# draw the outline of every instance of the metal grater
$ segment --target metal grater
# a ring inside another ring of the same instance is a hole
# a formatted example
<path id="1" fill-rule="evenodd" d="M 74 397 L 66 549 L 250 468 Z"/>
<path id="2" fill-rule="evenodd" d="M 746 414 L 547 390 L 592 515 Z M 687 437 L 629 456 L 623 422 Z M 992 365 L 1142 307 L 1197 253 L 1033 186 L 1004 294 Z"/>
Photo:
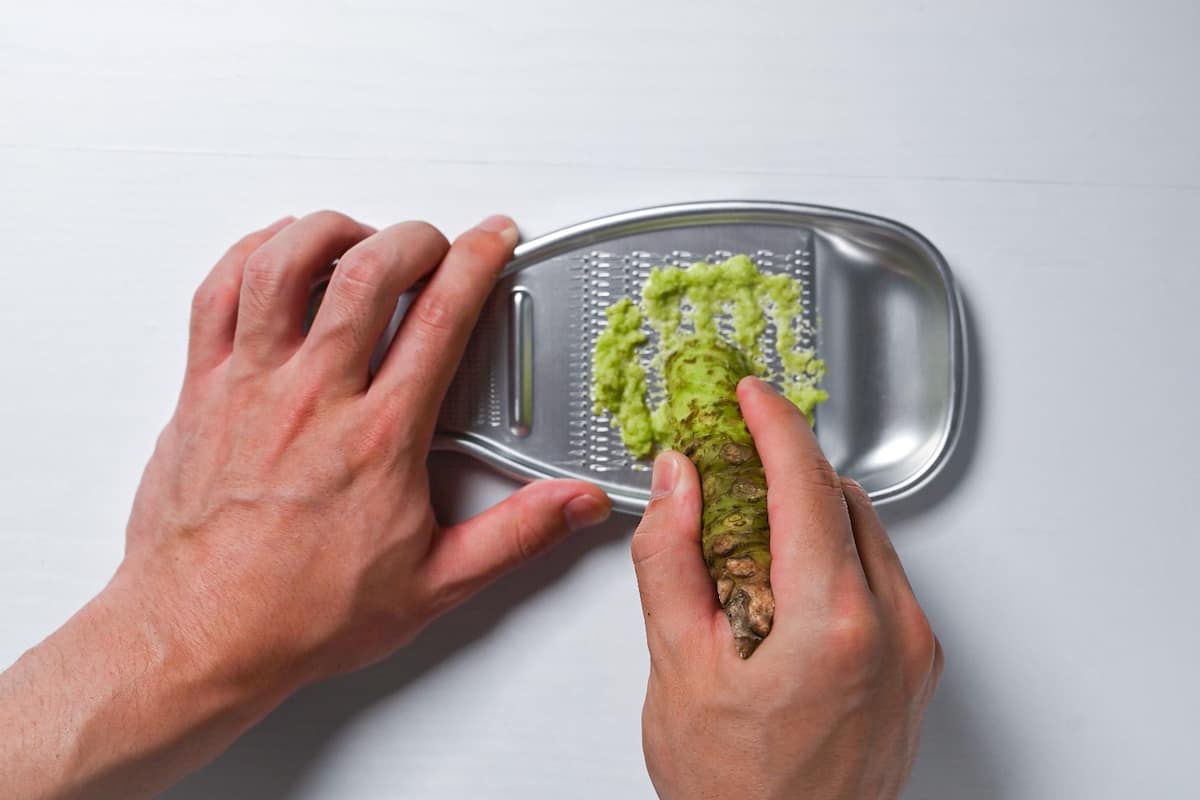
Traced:
<path id="1" fill-rule="evenodd" d="M 669 206 L 621 214 L 568 228 L 522 245 L 491 295 L 443 405 L 435 447 L 471 453 L 516 478 L 571 477 L 599 483 L 620 511 L 641 512 L 649 495 L 649 462 L 632 459 L 607 415 L 592 413 L 591 362 L 595 340 L 605 324 L 604 309 L 623 296 L 636 298 L 652 267 L 723 259 L 745 252 L 766 272 L 787 272 L 802 284 L 803 318 L 796 321 L 802 346 L 816 348 L 829 365 L 830 402 L 818 409 L 818 434 L 835 467 L 859 480 L 880 501 L 902 496 L 927 481 L 949 455 L 961 420 L 966 369 L 959 304 L 945 260 L 927 241 L 903 225 L 856 213 L 782 203 L 722 202 Z M 651 395 L 660 391 L 651 370 Z M 653 347 L 643 349 L 647 368 Z M 818 328 L 819 310 L 829 327 Z"/>

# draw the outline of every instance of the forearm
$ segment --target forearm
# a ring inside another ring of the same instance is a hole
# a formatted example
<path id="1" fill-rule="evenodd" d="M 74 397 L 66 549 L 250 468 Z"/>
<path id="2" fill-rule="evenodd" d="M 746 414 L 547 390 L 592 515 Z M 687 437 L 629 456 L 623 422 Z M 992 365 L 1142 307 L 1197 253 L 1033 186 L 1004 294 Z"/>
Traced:
<path id="1" fill-rule="evenodd" d="M 282 698 L 247 685 L 218 654 L 208 653 L 150 601 L 112 585 L 51 636 L 22 656 L 0 679 L 0 798 L 119 797 L 148 797 L 214 757 Z"/>

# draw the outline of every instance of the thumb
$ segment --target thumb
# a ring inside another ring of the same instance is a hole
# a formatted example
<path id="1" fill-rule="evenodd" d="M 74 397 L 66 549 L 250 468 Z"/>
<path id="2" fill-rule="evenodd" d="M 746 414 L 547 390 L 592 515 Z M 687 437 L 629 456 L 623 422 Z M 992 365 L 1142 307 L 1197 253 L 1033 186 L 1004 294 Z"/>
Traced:
<path id="1" fill-rule="evenodd" d="M 471 519 L 443 530 L 432 548 L 426 573 L 429 588 L 437 599 L 438 609 L 444 609 L 463 600 L 508 570 L 537 556 L 572 531 L 600 523 L 610 515 L 611 503 L 603 491 L 588 483 L 570 480 L 542 480 L 523 487 L 505 500 Z"/>
<path id="2" fill-rule="evenodd" d="M 711 629 L 713 619 L 720 611 L 714 587 L 703 560 L 700 541 L 701 492 L 698 475 L 690 460 L 678 452 L 668 451 L 659 455 L 654 465 L 650 503 L 632 539 L 631 549 L 642 603 L 649 647 L 653 655 L 659 646 L 693 636 L 701 629 Z"/>

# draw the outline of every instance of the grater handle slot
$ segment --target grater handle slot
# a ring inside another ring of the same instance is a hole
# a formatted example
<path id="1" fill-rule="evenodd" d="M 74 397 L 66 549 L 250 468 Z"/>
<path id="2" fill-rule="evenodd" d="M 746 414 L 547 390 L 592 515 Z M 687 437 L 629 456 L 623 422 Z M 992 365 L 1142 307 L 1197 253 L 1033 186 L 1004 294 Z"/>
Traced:
<path id="1" fill-rule="evenodd" d="M 518 437 L 527 437 L 531 431 L 533 416 L 533 296 L 525 287 L 515 287 L 510 296 L 509 335 L 509 427 L 512 434 Z"/>

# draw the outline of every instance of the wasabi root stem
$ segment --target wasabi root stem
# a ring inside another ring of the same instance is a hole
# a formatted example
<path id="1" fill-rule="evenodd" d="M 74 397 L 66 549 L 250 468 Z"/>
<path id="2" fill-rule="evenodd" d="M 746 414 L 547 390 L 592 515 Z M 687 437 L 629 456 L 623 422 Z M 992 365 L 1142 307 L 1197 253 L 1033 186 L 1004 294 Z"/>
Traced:
<path id="1" fill-rule="evenodd" d="M 777 381 L 786 396 L 812 423 L 816 406 L 829 397 L 819 386 L 826 367 L 813 350 L 800 347 L 803 335 L 808 334 L 801 283 L 788 274 L 764 274 L 748 255 L 736 255 L 722 262 L 653 269 L 641 291 L 641 305 L 625 297 L 606 309 L 606 327 L 597 339 L 593 360 L 593 396 L 596 414 L 608 412 L 630 454 L 641 459 L 666 446 L 687 454 L 699 472 L 703 495 L 702 550 L 718 598 L 729 619 L 738 655 L 747 659 L 771 629 L 774 614 L 765 475 L 754 442 L 742 418 L 735 387 L 748 374 Z M 666 400 L 651 409 L 647 399 L 647 373 L 640 355 L 652 331 L 657 342 L 655 357 L 647 362 L 661 377 Z M 769 369 L 764 346 L 772 344 L 779 368 Z"/>
<path id="2" fill-rule="evenodd" d="M 753 371 L 750 362 L 737 348 L 716 339 L 694 337 L 683 341 L 665 361 L 665 380 L 669 418 L 674 424 L 672 446 L 689 457 L 699 472 L 702 494 L 701 540 L 703 556 L 730 624 L 737 653 L 747 659 L 771 629 L 774 612 L 774 599 L 770 584 L 770 553 L 766 482 L 762 464 L 741 414 L 736 394 L 738 382 Z"/>

